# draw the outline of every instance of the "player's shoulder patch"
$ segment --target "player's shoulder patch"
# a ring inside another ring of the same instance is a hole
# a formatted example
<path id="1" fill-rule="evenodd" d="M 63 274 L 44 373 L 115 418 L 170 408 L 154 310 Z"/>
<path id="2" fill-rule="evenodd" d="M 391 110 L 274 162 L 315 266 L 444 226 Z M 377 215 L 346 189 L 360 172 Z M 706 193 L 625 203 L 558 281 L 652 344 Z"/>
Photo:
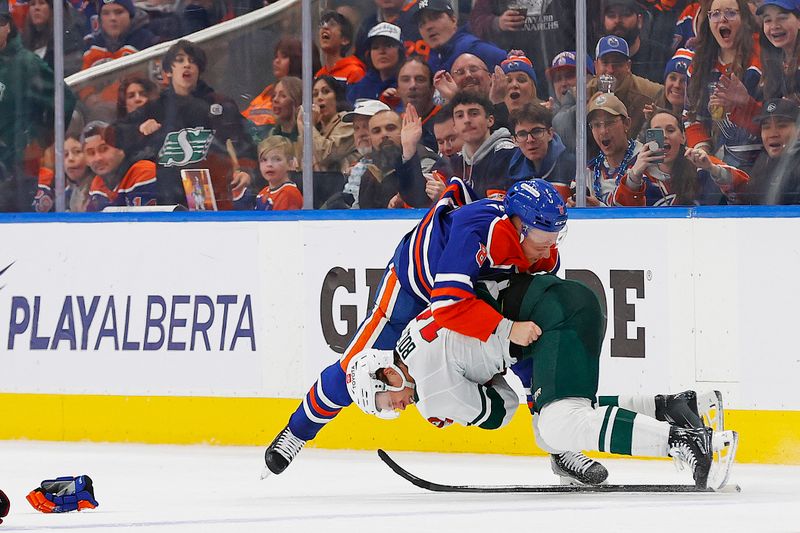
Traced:
<path id="1" fill-rule="evenodd" d="M 476 261 L 479 267 L 483 265 L 488 255 L 486 247 L 482 242 L 476 255 Z"/>

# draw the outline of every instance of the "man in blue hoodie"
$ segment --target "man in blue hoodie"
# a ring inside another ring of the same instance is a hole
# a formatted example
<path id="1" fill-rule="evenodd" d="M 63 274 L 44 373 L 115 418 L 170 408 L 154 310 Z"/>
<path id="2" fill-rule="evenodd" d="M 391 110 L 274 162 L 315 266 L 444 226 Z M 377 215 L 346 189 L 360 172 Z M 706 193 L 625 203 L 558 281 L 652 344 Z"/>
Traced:
<path id="1" fill-rule="evenodd" d="M 428 61 L 431 69 L 434 73 L 440 70 L 450 71 L 453 63 L 457 57 L 465 53 L 470 53 L 480 58 L 487 66 L 490 72 L 506 58 L 507 52 L 492 44 L 481 40 L 467 30 L 466 26 L 459 28 L 457 24 L 457 19 L 452 6 L 449 0 L 420 0 L 414 17 L 417 22 L 420 34 L 431 50 Z"/>
<path id="2" fill-rule="evenodd" d="M 552 113 L 546 108 L 537 104 L 527 104 L 510 115 L 510 124 L 519 151 L 513 155 L 510 166 L 510 177 L 515 181 L 541 178 L 551 183 L 565 200 L 571 195 L 570 188 L 575 176 L 576 162 L 574 155 L 567 151 L 559 136 L 552 128 Z"/>

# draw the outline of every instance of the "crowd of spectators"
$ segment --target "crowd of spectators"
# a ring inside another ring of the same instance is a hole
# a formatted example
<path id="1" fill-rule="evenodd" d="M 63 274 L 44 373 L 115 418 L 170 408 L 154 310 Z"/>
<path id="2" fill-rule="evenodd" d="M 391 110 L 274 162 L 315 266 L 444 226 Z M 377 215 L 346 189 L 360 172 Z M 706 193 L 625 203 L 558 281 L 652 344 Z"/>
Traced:
<path id="1" fill-rule="evenodd" d="M 309 130 L 304 127 L 301 73 L 302 42 L 286 26 L 252 68 L 263 69 L 270 81 L 246 98 L 218 92 L 207 77 L 209 51 L 184 36 L 264 6 L 265 2 L 252 0 L 60 0 L 64 2 L 64 75 L 131 54 L 160 42 L 176 40 L 161 59 L 161 78 L 148 71 L 130 73 L 112 84 L 66 93 L 65 118 L 69 125 L 63 149 L 68 211 L 93 211 L 109 206 L 181 205 L 198 208 L 186 186 L 187 172 L 203 171 L 208 177 L 217 209 L 262 210 L 302 208 L 303 137 L 311 135 L 315 208 L 332 209 L 426 207 L 437 199 L 453 175 L 463 179 L 481 197 L 501 197 L 515 181 L 539 177 L 552 182 L 570 205 L 576 204 L 576 125 L 583 120 L 588 127 L 587 204 L 591 206 L 648 206 L 800 203 L 798 124 L 800 110 L 800 0 L 588 0 L 587 116 L 576 115 L 575 3 L 556 0 L 369 0 L 333 0 L 320 12 L 315 44 Z M 0 211 L 52 211 L 55 205 L 53 129 L 53 0 L 0 0 Z M 89 120 L 83 110 L 106 105 L 115 112 L 109 120 Z M 226 52 L 235 59 L 236 46 Z"/>

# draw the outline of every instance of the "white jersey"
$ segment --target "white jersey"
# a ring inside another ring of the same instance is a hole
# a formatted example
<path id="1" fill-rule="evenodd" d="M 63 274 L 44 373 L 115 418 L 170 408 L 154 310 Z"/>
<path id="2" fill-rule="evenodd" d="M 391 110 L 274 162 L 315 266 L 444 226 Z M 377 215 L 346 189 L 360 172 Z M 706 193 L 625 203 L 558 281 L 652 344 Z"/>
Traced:
<path id="1" fill-rule="evenodd" d="M 500 334 L 492 334 L 486 342 L 441 327 L 434 320 L 431 312 L 429 308 L 409 323 L 397 344 L 397 349 L 416 385 L 416 405 L 423 417 L 439 428 L 455 423 L 467 426 L 475 425 L 485 429 L 496 429 L 508 423 L 519 404 L 519 397 L 506 381 L 503 375 L 507 367 L 515 361 L 509 356 L 509 342 L 506 331 Z"/>

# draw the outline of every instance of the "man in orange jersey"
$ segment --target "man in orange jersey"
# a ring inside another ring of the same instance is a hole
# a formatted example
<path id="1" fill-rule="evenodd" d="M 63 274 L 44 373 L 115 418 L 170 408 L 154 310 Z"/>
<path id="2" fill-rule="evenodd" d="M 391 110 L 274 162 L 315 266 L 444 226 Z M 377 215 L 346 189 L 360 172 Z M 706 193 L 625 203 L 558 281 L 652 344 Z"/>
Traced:
<path id="1" fill-rule="evenodd" d="M 156 165 L 150 160 L 131 161 L 122 149 L 118 147 L 117 133 L 113 127 L 101 121 L 93 121 L 86 126 L 81 135 L 81 143 L 88 165 L 96 175 L 90 185 L 88 211 L 101 211 L 108 206 L 139 206 L 156 205 L 157 193 Z"/>

